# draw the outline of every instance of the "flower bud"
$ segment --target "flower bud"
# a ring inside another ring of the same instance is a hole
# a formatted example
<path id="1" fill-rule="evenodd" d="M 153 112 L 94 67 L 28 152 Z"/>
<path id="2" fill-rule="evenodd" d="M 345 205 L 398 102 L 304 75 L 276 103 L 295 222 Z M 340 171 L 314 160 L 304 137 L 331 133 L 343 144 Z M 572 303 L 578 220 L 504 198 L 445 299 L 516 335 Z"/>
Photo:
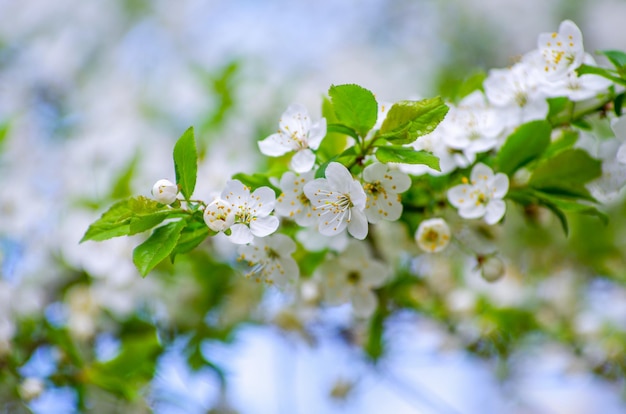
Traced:
<path id="1" fill-rule="evenodd" d="M 206 207 L 204 213 L 204 221 L 210 229 L 217 232 L 226 230 L 234 224 L 235 218 L 235 213 L 231 204 L 219 198 L 217 198 Z"/>
<path id="2" fill-rule="evenodd" d="M 445 220 L 438 218 L 432 218 L 421 222 L 415 235 L 416 242 L 421 249 L 427 252 L 432 253 L 440 252 L 446 248 L 450 241 L 451 236 L 449 227 Z"/>
<path id="3" fill-rule="evenodd" d="M 177 199 L 178 189 L 177 185 L 166 179 L 162 179 L 157 181 L 154 185 L 152 189 L 152 194 L 155 200 L 160 203 L 168 205 L 172 203 Z"/>
<path id="4" fill-rule="evenodd" d="M 495 256 L 487 256 L 478 261 L 480 262 L 481 275 L 486 281 L 490 282 L 494 282 L 500 279 L 504 276 L 505 272 L 505 266 L 503 261 L 499 258 Z"/>
<path id="5" fill-rule="evenodd" d="M 41 379 L 32 377 L 27 377 L 19 386 L 19 392 L 22 398 L 26 401 L 30 401 L 38 397 L 44 390 L 44 384 Z"/>

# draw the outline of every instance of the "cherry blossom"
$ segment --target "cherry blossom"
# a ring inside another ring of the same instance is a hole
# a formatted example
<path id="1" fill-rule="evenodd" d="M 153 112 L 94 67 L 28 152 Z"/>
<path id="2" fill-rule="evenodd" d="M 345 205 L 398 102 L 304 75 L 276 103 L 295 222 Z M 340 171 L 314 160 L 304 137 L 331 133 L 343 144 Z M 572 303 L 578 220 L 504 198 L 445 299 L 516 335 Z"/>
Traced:
<path id="1" fill-rule="evenodd" d="M 314 171 L 310 171 L 299 175 L 297 175 L 290 171 L 283 174 L 280 180 L 279 186 L 282 191 L 281 195 L 278 197 L 275 208 L 276 214 L 292 219 L 300 226 L 309 226 L 314 225 L 317 221 L 317 217 L 313 212 L 312 206 L 310 201 L 304 193 L 304 185 L 314 179 Z"/>
<path id="2" fill-rule="evenodd" d="M 415 237 L 418 246 L 423 250 L 430 253 L 435 253 L 444 250 L 449 244 L 451 237 L 450 229 L 446 221 L 441 218 L 431 218 L 421 222 L 416 232 Z"/>
<path id="3" fill-rule="evenodd" d="M 263 238 L 255 238 L 251 244 L 240 246 L 238 249 L 239 255 L 239 260 L 244 262 L 248 265 L 248 270 L 245 274 L 245 278 L 251 278 L 259 282 L 264 282 L 270 284 L 275 284 L 280 287 L 285 287 L 288 283 L 296 280 L 299 276 L 299 270 L 297 262 L 293 259 L 291 255 L 296 249 L 296 244 L 292 239 L 285 235 L 281 234 L 276 234 Z"/>
<path id="4" fill-rule="evenodd" d="M 367 197 L 365 212 L 367 218 L 370 223 L 376 223 L 382 220 L 396 221 L 402 213 L 402 208 L 401 199 L 399 194 L 409 189 L 411 181 L 407 174 L 397 169 L 392 169 L 388 165 L 380 163 L 374 163 L 365 168 L 363 172 L 364 190 Z"/>
<path id="5" fill-rule="evenodd" d="M 299 104 L 291 104 L 282 115 L 279 124 L 279 128 L 278 132 L 271 135 L 258 143 L 261 152 L 266 155 L 271 156 L 280 156 L 292 151 L 297 152 L 291 160 L 290 167 L 296 172 L 301 173 L 309 171 L 312 169 L 315 163 L 315 153 L 311 150 L 316 150 L 319 146 L 326 133 L 326 119 L 324 118 L 315 123 L 312 123 L 306 108 Z"/>
<path id="6" fill-rule="evenodd" d="M 157 181 L 154 185 L 152 189 L 152 194 L 155 200 L 160 203 L 168 205 L 172 203 L 177 199 L 178 189 L 177 185 L 166 179 L 162 179 Z"/>

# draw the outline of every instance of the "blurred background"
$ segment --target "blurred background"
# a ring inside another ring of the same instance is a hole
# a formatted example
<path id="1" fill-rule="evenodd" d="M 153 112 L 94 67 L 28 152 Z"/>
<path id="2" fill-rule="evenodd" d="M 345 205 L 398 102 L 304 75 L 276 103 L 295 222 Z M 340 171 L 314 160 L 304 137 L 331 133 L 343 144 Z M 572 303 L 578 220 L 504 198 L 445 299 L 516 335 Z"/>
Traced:
<path id="1" fill-rule="evenodd" d="M 547 413 L 625 413 L 623 360 L 626 314 L 624 279 L 579 282 L 578 269 L 561 267 L 540 282 L 511 278 L 493 286 L 475 278 L 442 294 L 456 330 L 426 313 L 399 312 L 384 324 L 385 357 L 372 365 L 358 345 L 363 327 L 354 326 L 349 309 L 306 310 L 293 308 L 281 292 L 253 287 L 212 255 L 200 252 L 142 279 L 131 262 L 132 249 L 143 236 L 78 244 L 87 227 L 115 200 L 138 194 L 149 195 L 152 184 L 160 178 L 174 179 L 171 151 L 177 138 L 193 124 L 202 158 L 195 196 L 206 199 L 235 172 L 255 172 L 263 163 L 255 144 L 274 130 L 279 116 L 290 103 L 300 102 L 319 118 L 323 97 L 331 84 L 356 83 L 373 91 L 381 102 L 449 94 L 459 82 L 479 71 L 509 66 L 520 55 L 536 47 L 538 33 L 555 31 L 563 18 L 574 20 L 583 32 L 586 51 L 626 48 L 626 2 L 619 0 L 396 0 L 292 1 L 152 0 L 0 0 L 0 413 L 143 412 L 172 413 Z M 482 312 L 494 308 L 523 309 L 529 296 L 555 307 L 538 328 L 515 336 L 527 319 L 507 319 L 501 334 L 519 339 L 510 353 L 486 352 L 472 338 Z M 569 347 L 540 335 L 556 322 L 568 321 L 575 334 L 588 340 Z M 623 257 L 617 252 L 602 263 L 624 276 Z M 475 304 L 476 291 L 490 299 L 481 307 Z M 228 259 L 234 252 L 216 244 L 215 250 Z M 419 257 L 415 266 L 434 266 Z"/>

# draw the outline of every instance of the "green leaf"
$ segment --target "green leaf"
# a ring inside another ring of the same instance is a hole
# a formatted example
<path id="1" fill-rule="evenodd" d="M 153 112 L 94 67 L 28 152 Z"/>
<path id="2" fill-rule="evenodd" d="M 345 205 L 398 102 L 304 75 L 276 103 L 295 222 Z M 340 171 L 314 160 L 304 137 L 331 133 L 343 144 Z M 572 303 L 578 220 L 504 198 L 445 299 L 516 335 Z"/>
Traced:
<path id="1" fill-rule="evenodd" d="M 575 130 L 564 130 L 559 138 L 551 142 L 548 148 L 543 155 L 544 158 L 549 158 L 564 150 L 571 148 L 578 140 L 579 136 L 579 132 Z"/>
<path id="2" fill-rule="evenodd" d="M 341 123 L 357 132 L 362 137 L 366 136 L 376 122 L 378 114 L 378 104 L 372 92 L 360 86 L 353 84 L 330 86 L 329 93 L 337 120 Z"/>
<path id="3" fill-rule="evenodd" d="M 609 60 L 618 70 L 626 68 L 626 53 L 621 51 L 613 50 L 605 50 L 600 52 L 601 53 L 606 56 Z"/>
<path id="4" fill-rule="evenodd" d="M 433 132 L 438 125 L 443 120 L 449 109 L 440 97 L 436 97 L 419 101 L 401 101 L 394 104 L 390 109 L 380 129 L 380 136 L 395 144 L 408 144 L 413 142 L 419 137 L 427 134 Z"/>
<path id="5" fill-rule="evenodd" d="M 616 72 L 606 69 L 594 66 L 583 64 L 576 70 L 578 75 L 589 74 L 593 74 L 601 76 L 606 78 L 612 81 L 617 84 L 624 86 L 626 86 L 626 79 L 620 78 Z"/>
<path id="6" fill-rule="evenodd" d="M 111 198 L 114 199 L 126 198 L 132 195 L 131 185 L 131 181 L 135 171 L 139 158 L 138 154 L 135 154 L 126 167 L 120 172 L 118 176 L 115 180 L 111 194 Z"/>
<path id="7" fill-rule="evenodd" d="M 572 213 L 590 215 L 598 217 L 605 225 L 608 223 L 608 217 L 605 213 L 600 211 L 596 206 L 585 202 L 580 202 L 573 199 L 552 194 L 541 191 L 534 191 L 533 194 L 537 199 L 539 204 L 543 205 L 552 211 L 556 215 L 560 222 L 565 234 L 569 235 L 569 229 L 567 217 L 565 213 Z"/>
<path id="8" fill-rule="evenodd" d="M 144 277 L 158 264 L 164 259 L 171 254 L 177 244 L 180 237 L 181 233 L 187 222 L 184 220 L 180 220 L 171 222 L 154 230 L 151 236 L 141 244 L 136 247 L 133 252 L 133 261 L 140 273 Z"/>
<path id="9" fill-rule="evenodd" d="M 481 70 L 473 74 L 466 79 L 459 85 L 457 93 L 457 98 L 461 99 L 465 97 L 475 91 L 483 89 L 483 83 L 487 76 L 486 72 Z"/>
<path id="10" fill-rule="evenodd" d="M 326 162 L 320 165 L 320 166 L 315 172 L 315 178 L 325 178 L 325 171 L 330 162 L 337 162 L 342 164 L 345 166 L 351 166 L 356 159 L 356 151 L 355 147 L 349 147 L 344 151 L 340 154 L 333 157 Z"/>
<path id="11" fill-rule="evenodd" d="M 420 164 L 425 165 L 438 171 L 440 171 L 439 158 L 429 152 L 421 150 L 419 151 L 412 148 L 401 146 L 383 146 L 376 149 L 375 156 L 379 161 L 384 163 L 391 162 L 407 164 Z"/>
<path id="12" fill-rule="evenodd" d="M 623 92 L 616 96 L 613 102 L 614 109 L 614 113 L 619 117 L 622 115 L 622 111 L 624 100 L 626 94 Z"/>
<path id="13" fill-rule="evenodd" d="M 352 129 L 341 124 L 338 124 L 337 121 L 332 103 L 327 97 L 323 97 L 322 106 L 322 116 L 327 120 L 327 133 L 316 152 L 318 162 L 322 163 L 328 160 L 345 149 L 348 142 L 347 135 L 358 139 L 358 134 Z"/>
<path id="14" fill-rule="evenodd" d="M 534 171 L 529 181 L 529 186 L 547 193 L 569 197 L 589 199 L 594 200 L 589 193 L 584 184 L 602 175 L 602 171 L 601 162 L 593 158 L 585 151 L 581 149 L 569 149 L 561 152 L 552 157 L 541 162 Z"/>
<path id="15" fill-rule="evenodd" d="M 204 222 L 193 221 L 184 227 L 180 234 L 180 236 L 170 256 L 173 262 L 176 255 L 187 253 L 194 249 L 208 237 L 210 231 Z"/>
<path id="16" fill-rule="evenodd" d="M 150 332 L 134 333 L 123 338 L 120 352 L 114 359 L 104 362 L 97 362 L 83 371 L 88 382 L 112 393 L 117 396 L 129 401 L 135 401 L 139 396 L 141 391 L 154 376 L 157 360 L 162 351 L 162 347 L 157 336 L 156 330 L 153 328 Z"/>
<path id="17" fill-rule="evenodd" d="M 328 124 L 327 127 L 327 132 L 330 133 L 334 133 L 351 136 L 352 137 L 356 139 L 358 139 L 358 135 L 356 131 L 353 129 L 349 127 L 342 124 L 338 124 L 334 123 L 336 124 Z"/>
<path id="18" fill-rule="evenodd" d="M 88 240 L 101 241 L 116 237 L 136 234 L 149 229 L 160 223 L 168 217 L 173 217 L 179 215 L 180 211 L 174 210 L 155 201 L 142 196 L 131 198 L 117 202 L 96 221 L 92 223 L 81 240 L 81 243 Z"/>
<path id="19" fill-rule="evenodd" d="M 197 152 L 193 127 L 189 127 L 179 139 L 175 145 L 173 153 L 174 163 L 175 167 L 176 181 L 180 188 L 182 193 L 186 200 L 190 199 L 195 188 L 197 175 Z"/>
<path id="20" fill-rule="evenodd" d="M 540 156 L 548 147 L 550 143 L 551 126 L 548 122 L 544 120 L 528 122 L 520 126 L 509 136 L 499 152 L 497 163 L 500 171 L 510 176 L 517 170 Z"/>

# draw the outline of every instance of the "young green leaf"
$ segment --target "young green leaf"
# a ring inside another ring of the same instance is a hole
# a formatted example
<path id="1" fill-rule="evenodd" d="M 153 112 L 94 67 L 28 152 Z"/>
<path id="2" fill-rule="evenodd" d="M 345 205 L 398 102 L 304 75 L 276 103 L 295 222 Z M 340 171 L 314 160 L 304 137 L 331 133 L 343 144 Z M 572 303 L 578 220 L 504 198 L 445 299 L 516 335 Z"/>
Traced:
<path id="1" fill-rule="evenodd" d="M 375 155 L 378 160 L 384 163 L 391 162 L 407 164 L 423 164 L 440 172 L 439 158 L 427 151 L 419 151 L 412 148 L 401 146 L 382 146 L 377 148 Z"/>
<path id="2" fill-rule="evenodd" d="M 347 84 L 345 85 L 334 85 L 329 89 L 329 93 L 337 120 L 341 123 L 357 132 L 361 137 L 365 136 L 375 124 L 378 116 L 378 104 L 372 92 L 360 86 L 353 84 Z"/>
<path id="3" fill-rule="evenodd" d="M 209 235 L 210 230 L 209 229 L 204 222 L 192 221 L 184 227 L 180 234 L 178 241 L 170 256 L 172 261 L 173 262 L 176 255 L 190 252 L 192 250 L 205 240 Z"/>
<path id="4" fill-rule="evenodd" d="M 497 161 L 500 171 L 510 176 L 520 168 L 537 158 L 547 149 L 550 144 L 551 125 L 546 121 L 542 120 L 530 122 L 522 125 L 509 135 L 506 141 L 500 151 Z"/>
<path id="5" fill-rule="evenodd" d="M 626 53 L 621 51 L 613 50 L 606 50 L 599 52 L 606 56 L 609 60 L 616 68 L 620 73 L 624 74 L 623 70 L 626 70 Z"/>
<path id="6" fill-rule="evenodd" d="M 568 197 L 588 199 L 592 201 L 595 200 L 590 195 L 584 184 L 598 177 L 602 174 L 601 162 L 593 158 L 585 151 L 581 149 L 569 149 L 558 153 L 553 157 L 541 162 L 534 171 L 529 181 L 529 186 L 547 193 Z"/>
<path id="7" fill-rule="evenodd" d="M 436 97 L 419 101 L 401 101 L 393 105 L 389 111 L 381 127 L 380 131 L 381 137 L 395 144 L 408 144 L 413 142 L 419 137 L 427 134 L 433 132 L 438 125 L 443 120 L 449 109 L 440 97 Z"/>
<path id="8" fill-rule="evenodd" d="M 109 208 L 99 219 L 92 223 L 81 240 L 81 243 L 88 240 L 101 241 L 115 237 L 131 235 L 150 229 L 167 218 L 176 216 L 181 213 L 146 197 L 140 196 L 139 197 L 126 199 L 118 202 Z"/>
<path id="9" fill-rule="evenodd" d="M 187 222 L 184 220 L 178 220 L 164 225 L 156 229 L 149 238 L 135 248 L 133 252 L 133 261 L 140 273 L 144 277 L 158 264 L 164 259 L 171 254 L 177 244 L 180 237 L 181 233 Z"/>
<path id="10" fill-rule="evenodd" d="M 197 175 L 197 152 L 193 127 L 189 127 L 179 139 L 175 145 L 173 153 L 174 163 L 175 167 L 176 181 L 180 188 L 182 193 L 186 200 L 190 199 L 195 188 Z"/>

